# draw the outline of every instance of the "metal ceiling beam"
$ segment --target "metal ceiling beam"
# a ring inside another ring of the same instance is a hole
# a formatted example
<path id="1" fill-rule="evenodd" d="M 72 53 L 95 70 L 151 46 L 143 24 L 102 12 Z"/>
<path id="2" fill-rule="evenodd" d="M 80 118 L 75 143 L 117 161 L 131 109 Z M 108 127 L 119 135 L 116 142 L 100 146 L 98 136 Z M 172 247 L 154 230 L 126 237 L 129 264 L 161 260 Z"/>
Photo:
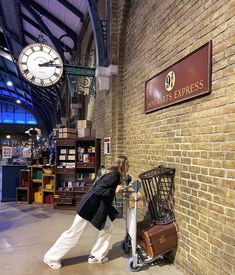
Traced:
<path id="1" fill-rule="evenodd" d="M 0 101 L 5 101 L 13 104 L 23 108 L 31 113 L 36 117 L 39 115 L 31 108 L 31 107 L 26 104 L 22 102 L 21 103 L 20 105 L 16 104 L 16 102 L 14 101 L 15 100 L 6 96 L 0 95 Z M 4 91 L 3 88 L 2 90 Z"/>
<path id="2" fill-rule="evenodd" d="M 20 17 L 21 17 L 31 25 L 35 28 L 37 29 L 45 35 L 48 35 L 42 30 L 41 26 L 34 21 L 30 18 L 24 14 L 22 13 L 21 12 Z M 63 43 L 63 47 L 66 52 L 72 52 L 73 49 Z M 25 30 L 24 31 L 25 35 L 27 35 L 31 40 L 35 40 L 36 38 L 36 37 L 29 33 Z M 55 37 L 54 35 L 55 39 L 58 39 Z"/>
<path id="3" fill-rule="evenodd" d="M 51 106 L 53 103 L 48 95 L 48 93 L 47 93 L 42 90 L 38 88 L 35 88 L 31 86 L 30 89 L 31 89 L 31 93 L 33 94 L 32 100 L 35 102 L 40 102 L 43 107 L 44 105 L 44 108 L 48 109 L 49 113 L 51 110 Z M 36 99 L 38 100 L 35 100 Z"/>
<path id="4" fill-rule="evenodd" d="M 37 39 L 35 36 L 25 30 L 23 30 L 23 33 L 27 36 L 33 41 L 36 41 Z M 64 48 L 66 52 L 71 52 L 72 50 L 72 49 L 63 43 L 63 48 Z"/>
<path id="5" fill-rule="evenodd" d="M 5 27 L 4 30 L 5 28 L 4 32 L 5 34 L 15 41 L 15 42 L 23 47 L 27 45 L 28 44 L 24 43 L 23 44 L 19 41 L 21 40 L 20 37 L 13 32 L 8 29 Z"/>
<path id="6" fill-rule="evenodd" d="M 19 33 L 21 45 L 25 45 L 26 44 L 23 33 L 23 25 L 22 20 L 20 16 L 17 16 L 17 21 L 19 22 L 20 30 L 20 35 Z M 17 2 L 15 2 L 17 11 L 17 15 L 19 15 L 21 11 L 21 8 L 19 3 Z"/>
<path id="7" fill-rule="evenodd" d="M 11 60 L 11 56 L 9 50 L 7 48 L 3 47 L 0 45 L 0 56 L 3 56 L 9 60 L 10 58 Z"/>
<path id="8" fill-rule="evenodd" d="M 97 7 L 96 2 L 95 0 L 86 0 L 87 4 L 88 11 L 90 18 L 94 36 L 97 52 L 97 58 L 98 58 L 97 62 L 96 62 L 98 66 L 105 66 L 109 65 L 109 62 L 105 42 L 104 35 Z"/>
<path id="9" fill-rule="evenodd" d="M 67 33 L 67 34 L 73 41 L 76 49 L 77 45 L 77 36 L 76 32 L 75 32 L 70 28 L 62 22 L 52 14 L 45 9 L 41 6 L 35 2 L 26 0 L 18 0 L 16 1 L 24 2 L 28 2 L 28 3 L 31 7 L 37 11 L 42 15 L 44 16 L 59 27 L 62 30 Z"/>
<path id="10" fill-rule="evenodd" d="M 37 110 L 41 110 L 39 111 L 44 114 L 44 118 L 47 122 L 48 123 L 53 124 L 51 120 L 51 109 L 50 105 L 43 101 L 43 97 L 40 96 L 33 90 L 34 95 L 32 97 L 33 103 L 33 107 L 34 107 L 38 106 Z"/>
<path id="11" fill-rule="evenodd" d="M 40 103 L 42 107 L 46 109 L 50 114 L 51 112 L 51 108 L 54 109 L 55 102 L 59 99 L 61 109 L 64 110 L 65 108 L 64 104 L 61 98 L 60 91 L 60 89 L 55 86 L 54 89 L 55 94 L 52 95 L 52 92 L 50 95 L 51 89 L 52 88 L 48 89 L 44 90 L 44 89 L 37 88 L 31 85 L 31 83 L 26 83 L 26 82 L 21 76 L 17 78 L 17 75 L 12 72 L 8 71 L 6 72 L 5 68 L 0 66 L 0 70 L 4 71 L 4 75 L 6 75 L 11 79 L 14 84 L 14 86 L 20 90 L 24 93 L 26 93 L 30 95 L 32 104 L 35 104 L 35 102 Z M 16 84 L 15 80 L 16 80 L 20 81 L 21 85 Z M 23 88 L 22 83 L 27 87 L 27 91 Z M 57 112 L 56 111 L 55 116 L 57 116 Z M 8 89 L 10 92 L 14 92 L 12 91 L 11 91 Z M 4 83 L 4 79 L 3 77 L 3 81 Z M 1 76 L 1 71 L 0 74 Z"/>
<path id="12" fill-rule="evenodd" d="M 0 89 L 5 90 L 7 91 L 18 95 L 20 96 L 22 95 L 20 95 L 16 92 L 14 92 L 10 90 L 4 85 L 5 89 L 3 88 Z M 15 88 L 16 88 L 22 91 L 21 87 L 19 85 L 15 84 L 14 83 Z M 47 107 L 49 107 L 48 104 L 43 103 L 42 106 Z M 37 97 L 38 101 L 37 99 L 37 102 L 40 102 L 40 97 Z M 25 97 L 25 101 L 26 99 L 29 103 L 31 101 Z M 33 106 L 33 102 L 31 100 L 32 105 L 30 106 Z M 14 98 L 15 101 L 16 99 L 15 97 L 11 97 Z M 0 78 L 2 79 L 1 75 Z M 48 101 L 47 101 L 48 103 L 50 102 Z M 3 81 L 4 83 L 4 80 Z M 50 108 L 49 109 L 50 111 Z"/>
<path id="13" fill-rule="evenodd" d="M 0 17 L 2 27 L 4 31 L 4 35 L 10 51 L 14 61 L 15 61 L 14 53 L 11 42 L 7 36 L 6 37 L 5 30 L 6 30 L 4 18 L 2 17 Z M 8 71 L 7 73 L 5 72 L 3 73 L 16 77 L 17 79 L 21 79 L 20 83 L 22 82 L 21 78 L 18 72 L 18 67 L 15 66 L 16 75 L 15 75 L 11 72 Z M 45 117 L 47 117 L 47 121 L 49 121 L 49 118 L 45 112 Z M 1 4 L 0 6 L 0 11 L 2 15 L 3 13 L 2 14 Z M 23 91 L 22 88 L 21 90 Z M 33 101 L 33 96 L 32 99 Z M 22 0 L 18 0 L 20 1 Z M 49 111 L 50 113 L 50 110 Z"/>
<path id="14" fill-rule="evenodd" d="M 25 92 L 23 88 L 22 87 L 22 86 L 17 85 L 15 81 L 15 80 L 22 81 L 28 86 L 30 86 L 30 84 L 25 83 L 25 81 L 20 77 L 19 77 L 12 72 L 10 71 L 5 71 L 4 70 L 4 67 L 0 66 L 0 71 L 3 71 L 5 72 L 4 73 L 4 75 L 8 76 L 11 80 L 11 77 L 15 86 L 16 84 L 16 87 L 23 91 L 24 92 Z M 1 72 L 0 73 L 1 75 Z"/>
<path id="15" fill-rule="evenodd" d="M 0 90 L 2 90 L 6 91 L 12 95 L 10 97 L 15 100 L 19 99 L 19 100 L 23 101 L 20 99 L 20 97 L 25 98 L 16 91 L 13 91 L 8 88 L 5 84 L 1 85 L 1 83 L 4 83 L 4 79 L 3 81 L 2 76 L 0 76 L 0 81 L 1 79 L 0 84 Z M 14 97 L 13 94 L 17 96 L 18 97 Z"/>
<path id="16" fill-rule="evenodd" d="M 62 59 L 64 59 L 64 57 L 62 49 L 61 42 L 54 37 L 54 36 L 43 21 L 40 16 L 35 10 L 38 10 L 32 6 L 32 1 L 26 0 L 15 0 L 17 1 L 24 6 L 24 7 L 35 19 L 39 24 L 43 30 L 47 35 L 50 39 L 56 49 L 61 56 Z"/>
<path id="17" fill-rule="evenodd" d="M 30 87 L 30 91 L 31 101 L 33 105 L 36 104 L 40 103 L 40 107 L 45 109 L 48 113 L 51 113 L 51 108 L 53 108 L 53 106 L 56 100 L 56 98 L 55 96 L 52 103 L 52 97 L 48 96 L 48 94 L 41 90 L 37 88 L 31 87 L 31 85 L 29 85 L 25 84 L 29 87 Z M 4 72 L 5 75 L 9 75 L 8 76 L 13 78 L 13 80 L 14 86 L 25 93 L 27 93 L 26 92 L 22 87 L 22 86 L 17 85 L 15 81 L 14 83 L 14 78 L 16 78 L 17 77 L 13 74 L 8 72 Z M 0 67 L 0 71 L 1 69 L 3 67 Z M 28 94 L 30 92 L 28 91 L 27 91 Z M 3 80 L 4 82 L 4 77 Z M 12 92 L 14 91 L 9 91 Z M 43 97 L 42 95 L 43 92 Z M 7 90 L 9 90 L 8 88 Z M 27 98 L 26 100 L 28 100 Z M 21 83 L 21 80 L 20 81 Z"/>
<path id="18" fill-rule="evenodd" d="M 44 102 L 41 102 L 41 105 L 38 105 L 42 97 L 37 97 L 37 92 L 33 92 L 34 97 L 31 95 L 32 100 L 34 101 L 33 104 L 35 105 L 31 106 L 31 109 L 36 108 L 36 109 L 47 122 L 47 126 L 53 126 L 55 122 L 55 117 L 54 119 L 51 115 L 51 107 L 53 107 L 52 103 L 53 104 L 48 96 L 46 97 L 44 93 Z M 7 73 L 6 68 L 2 67 L 1 67 L 3 72 L 4 70 L 4 75 L 8 75 L 12 79 L 16 78 L 16 80 L 12 83 L 14 83 L 14 87 L 19 89 L 20 90 L 25 93 L 25 92 L 22 86 L 22 81 L 23 83 L 26 81 L 23 81 L 21 76 L 19 75 L 18 68 L 17 66 L 14 66 L 15 70 L 15 74 L 7 69 Z M 7 35 L 6 36 L 6 31 L 5 22 L 3 17 L 0 17 L 1 23 L 1 25 L 4 31 L 4 36 L 11 54 L 14 58 L 13 60 L 15 60 L 13 49 L 12 44 L 11 46 L 11 41 Z M 8 92 L 12 92 L 17 95 L 18 95 L 17 91 L 14 92 L 7 88 Z M 16 84 L 16 81 L 20 81 L 20 86 Z M 3 14 L 1 9 L 1 5 L 0 8 L 0 13 Z M 16 100 L 14 99 L 16 98 L 12 97 L 12 101 Z M 62 49 L 60 47 L 59 49 L 58 52 Z M 3 63 L 4 66 L 4 60 L 2 57 Z M 29 85 L 25 86 L 29 88 Z M 32 90 L 35 91 L 35 88 Z M 33 10 L 33 14 L 35 13 Z M 31 88 L 30 91 L 32 91 Z M 38 100 L 33 100 L 36 99 Z"/>
<path id="19" fill-rule="evenodd" d="M 57 120 L 58 115 L 59 117 L 59 112 L 64 112 L 61 110 L 65 109 L 65 103 L 62 101 L 61 96 L 61 88 L 56 86 L 56 85 L 50 88 L 47 88 L 48 94 L 49 96 L 52 95 L 54 96 L 54 99 L 50 100 L 52 101 L 52 105 L 55 113 L 55 119 Z M 58 105 L 56 104 L 59 103 L 59 109 L 54 107 Z"/>
<path id="20" fill-rule="evenodd" d="M 23 13 L 21 12 L 19 16 L 24 20 L 28 22 L 30 24 L 35 28 L 37 29 L 45 35 L 46 35 L 46 32 L 44 32 L 41 26 L 33 20 Z"/>
<path id="21" fill-rule="evenodd" d="M 54 115 L 50 118 L 53 119 L 53 124 L 55 125 L 56 124 L 57 112 L 56 108 L 55 107 L 55 99 L 53 99 L 49 91 L 48 90 L 48 95 L 50 99 L 52 104 L 51 104 L 53 112 L 52 115 Z"/>
<path id="22" fill-rule="evenodd" d="M 4 35 L 7 45 L 8 48 L 10 52 L 12 59 L 12 60 L 16 60 L 16 56 L 15 58 L 13 48 L 11 42 L 8 36 L 9 35 L 9 31 L 7 34 L 7 30 L 3 14 L 3 10 L 1 4 L 0 7 L 0 24 L 3 30 Z"/>
<path id="23" fill-rule="evenodd" d="M 29 93 L 28 89 L 27 88 L 25 92 L 25 90 L 22 85 L 22 80 L 21 76 L 17 74 L 17 70 L 15 73 L 7 69 L 7 66 L 5 62 L 4 58 L 0 58 L 2 61 L 3 65 L 5 65 L 4 67 L 0 66 L 0 71 L 1 79 L 2 77 L 4 84 L 5 82 L 4 80 L 6 76 L 13 82 L 14 86 L 20 90 L 24 93 L 24 95 Z M 20 85 L 16 84 L 16 81 L 19 81 L 20 83 Z M 27 86 L 25 82 L 26 87 L 28 88 L 28 84 Z M 32 100 L 32 96 L 30 94 L 30 96 Z M 15 64 L 11 61 L 14 65 L 15 67 Z M 28 97 L 27 100 L 29 101 Z M 25 97 L 26 99 L 26 96 Z"/>
<path id="24" fill-rule="evenodd" d="M 38 106 L 37 110 L 42 110 L 44 111 L 40 113 L 44 113 L 44 117 L 47 118 L 47 121 L 51 119 L 53 119 L 55 123 L 57 112 L 55 112 L 54 106 L 54 101 L 57 99 L 51 99 L 53 98 L 49 96 L 46 100 L 45 94 L 44 96 L 41 96 L 40 91 L 36 90 L 31 93 L 33 93 L 32 100 L 32 104 L 30 108 L 32 109 L 36 106 Z M 22 88 L 18 86 L 20 85 L 14 84 L 15 87 L 21 90 L 22 90 Z M 3 90 L 7 90 L 9 93 L 9 89 L 7 89 L 5 85 L 5 89 L 1 89 Z M 13 98 L 12 96 L 12 100 L 15 100 L 14 96 Z M 52 112 L 52 108 L 53 110 L 54 112 Z M 25 92 L 24 90 L 23 92 Z"/>
<path id="25" fill-rule="evenodd" d="M 13 84 L 13 87 L 14 91 L 13 91 L 9 88 L 5 82 L 5 80 L 0 71 L 0 77 L 6 89 L 9 93 L 17 95 L 19 98 L 19 95 L 17 91 L 15 86 Z M 1 58 L 3 65 L 2 71 L 6 74 L 8 71 L 8 69 L 4 58 Z M 11 75 L 8 74 L 9 80 L 10 81 L 13 83 L 14 82 Z M 13 95 L 12 98 L 14 98 Z"/>
<path id="26" fill-rule="evenodd" d="M 80 21 L 83 22 L 84 22 L 84 16 L 82 12 L 76 8 L 66 0 L 56 0 L 59 2 L 65 7 L 70 10 L 73 14 L 80 18 Z"/>
<path id="27" fill-rule="evenodd" d="M 55 92 L 56 90 L 59 99 L 59 103 L 61 111 L 61 117 L 65 116 L 66 112 L 65 102 L 62 100 L 61 95 L 61 88 L 56 85 L 55 88 Z"/>

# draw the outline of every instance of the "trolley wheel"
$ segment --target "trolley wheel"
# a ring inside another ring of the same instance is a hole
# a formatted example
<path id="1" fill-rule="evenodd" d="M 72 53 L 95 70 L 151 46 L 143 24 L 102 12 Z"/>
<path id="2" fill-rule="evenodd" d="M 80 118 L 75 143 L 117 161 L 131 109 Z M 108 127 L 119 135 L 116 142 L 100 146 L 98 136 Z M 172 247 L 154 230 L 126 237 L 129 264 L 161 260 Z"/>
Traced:
<path id="1" fill-rule="evenodd" d="M 138 266 L 134 267 L 133 262 L 133 258 L 132 257 L 128 259 L 128 267 L 131 272 L 136 272 L 140 270 L 141 268 L 141 266 Z"/>

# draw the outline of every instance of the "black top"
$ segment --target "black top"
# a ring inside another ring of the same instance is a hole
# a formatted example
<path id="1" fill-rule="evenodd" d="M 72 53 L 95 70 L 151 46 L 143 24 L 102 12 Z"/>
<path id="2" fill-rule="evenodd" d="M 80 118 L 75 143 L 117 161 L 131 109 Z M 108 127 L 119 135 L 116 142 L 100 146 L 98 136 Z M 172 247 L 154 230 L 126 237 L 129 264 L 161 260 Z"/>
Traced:
<path id="1" fill-rule="evenodd" d="M 83 218 L 89 221 L 94 226 L 101 231 L 103 229 L 108 215 L 112 222 L 116 218 L 118 213 L 116 209 L 112 205 L 115 195 L 115 191 L 117 186 L 120 182 L 120 173 L 117 171 L 111 171 L 101 176 L 83 197 L 77 209 L 77 214 Z"/>

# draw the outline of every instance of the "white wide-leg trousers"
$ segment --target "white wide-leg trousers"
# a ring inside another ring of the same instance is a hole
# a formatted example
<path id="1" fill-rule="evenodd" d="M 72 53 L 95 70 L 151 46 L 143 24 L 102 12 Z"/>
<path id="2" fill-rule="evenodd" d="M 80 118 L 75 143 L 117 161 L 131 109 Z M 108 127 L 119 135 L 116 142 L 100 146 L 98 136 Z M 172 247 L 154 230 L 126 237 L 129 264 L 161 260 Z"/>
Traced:
<path id="1" fill-rule="evenodd" d="M 44 256 L 50 263 L 56 262 L 60 262 L 64 255 L 69 251 L 76 245 L 83 235 L 90 223 L 86 220 L 81 217 L 77 214 L 71 227 L 63 233 L 55 243 Z M 112 223 L 109 217 L 107 217 L 105 225 L 102 231 L 97 230 L 98 234 L 95 242 L 93 246 L 90 254 L 94 256 L 100 262 L 108 253 L 110 248 L 112 229 Z"/>

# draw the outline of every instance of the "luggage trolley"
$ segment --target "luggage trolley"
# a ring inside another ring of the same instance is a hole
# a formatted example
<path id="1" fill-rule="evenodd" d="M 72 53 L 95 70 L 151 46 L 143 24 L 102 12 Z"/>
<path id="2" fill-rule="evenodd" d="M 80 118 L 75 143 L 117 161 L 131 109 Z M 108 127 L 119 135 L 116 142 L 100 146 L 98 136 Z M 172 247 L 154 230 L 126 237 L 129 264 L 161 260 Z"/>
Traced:
<path id="1" fill-rule="evenodd" d="M 130 271 L 135 272 L 139 271 L 143 265 L 153 263 L 156 259 L 164 257 L 167 252 L 177 247 L 177 233 L 178 229 L 175 220 L 175 216 L 173 211 L 174 197 L 173 199 L 174 185 L 174 180 L 175 168 L 167 168 L 160 166 L 143 173 L 139 175 L 141 181 L 135 181 L 130 185 L 126 186 L 122 190 L 126 206 L 126 235 L 122 244 L 125 253 L 129 253 L 131 249 L 132 256 L 128 259 L 128 267 Z M 150 222 L 143 221 L 137 223 L 137 214 L 138 192 L 141 187 L 141 182 L 142 184 L 145 195 L 145 199 L 148 204 L 149 213 L 151 218 Z M 159 241 L 160 245 L 156 244 L 154 239 L 152 246 L 149 246 L 150 239 L 148 233 L 154 236 L 153 232 L 160 232 L 159 236 L 161 239 Z M 129 202 L 134 201 L 134 207 L 130 207 Z M 129 191 L 131 187 L 134 191 Z M 148 240 L 145 239 L 146 235 Z"/>

